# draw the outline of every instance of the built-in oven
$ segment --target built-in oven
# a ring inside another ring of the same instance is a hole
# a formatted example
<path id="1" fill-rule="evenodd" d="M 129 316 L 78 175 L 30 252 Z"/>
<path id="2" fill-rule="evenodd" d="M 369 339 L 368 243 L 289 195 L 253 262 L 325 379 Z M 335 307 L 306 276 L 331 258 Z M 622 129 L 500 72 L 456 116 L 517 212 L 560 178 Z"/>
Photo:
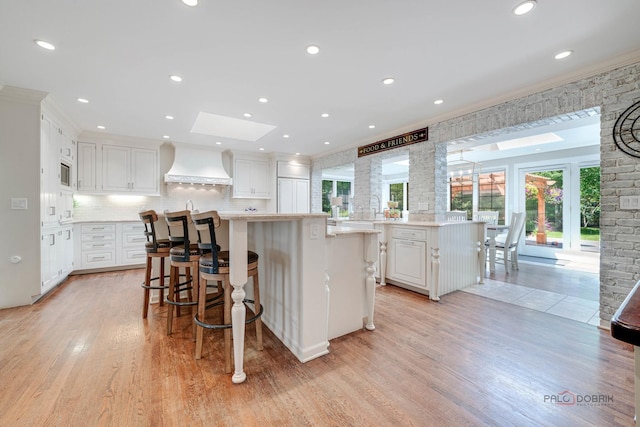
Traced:
<path id="1" fill-rule="evenodd" d="M 71 187 L 71 166 L 65 162 L 61 162 L 60 165 L 60 184 L 63 186 L 67 187 Z"/>

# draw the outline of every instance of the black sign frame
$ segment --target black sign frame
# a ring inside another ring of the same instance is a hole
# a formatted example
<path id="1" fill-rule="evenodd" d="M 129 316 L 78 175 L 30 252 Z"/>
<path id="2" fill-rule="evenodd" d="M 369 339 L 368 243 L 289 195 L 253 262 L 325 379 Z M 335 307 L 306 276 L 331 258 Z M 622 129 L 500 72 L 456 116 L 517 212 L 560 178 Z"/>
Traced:
<path id="1" fill-rule="evenodd" d="M 370 144 L 358 147 L 358 157 L 361 157 L 409 145 L 428 140 L 428 127 L 420 129 L 390 138 Z"/>

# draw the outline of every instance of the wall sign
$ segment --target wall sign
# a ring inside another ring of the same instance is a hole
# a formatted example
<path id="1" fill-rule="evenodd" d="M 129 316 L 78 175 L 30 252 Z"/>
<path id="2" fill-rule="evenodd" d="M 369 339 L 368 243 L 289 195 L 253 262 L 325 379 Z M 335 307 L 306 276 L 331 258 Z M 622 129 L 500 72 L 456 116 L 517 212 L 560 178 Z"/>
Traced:
<path id="1" fill-rule="evenodd" d="M 358 157 L 362 157 L 368 155 L 401 147 L 428 140 L 428 127 L 417 130 L 397 136 L 388 139 L 363 146 L 358 147 Z"/>

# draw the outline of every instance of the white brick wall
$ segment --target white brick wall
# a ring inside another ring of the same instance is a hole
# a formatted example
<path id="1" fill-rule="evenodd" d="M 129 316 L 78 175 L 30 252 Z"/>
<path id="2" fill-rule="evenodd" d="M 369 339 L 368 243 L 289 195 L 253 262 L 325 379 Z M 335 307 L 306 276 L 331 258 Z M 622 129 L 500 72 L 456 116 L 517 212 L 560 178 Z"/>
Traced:
<path id="1" fill-rule="evenodd" d="M 426 213 L 411 212 L 411 219 L 434 219 L 446 210 L 446 143 L 470 137 L 488 137 L 540 126 L 554 122 L 571 120 L 601 112 L 601 192 L 602 196 L 601 217 L 600 316 L 603 321 L 608 321 L 640 277 L 640 211 L 620 211 L 619 206 L 619 195 L 640 194 L 640 159 L 627 156 L 616 148 L 611 131 L 618 116 L 631 105 L 640 100 L 640 62 L 527 96 L 439 123 L 429 125 L 429 141 L 410 146 L 410 207 L 415 208 L 422 202 L 428 202 L 430 210 Z M 314 178 L 312 183 L 314 198 L 312 205 L 313 211 L 318 211 L 320 180 L 322 168 L 356 161 L 355 185 L 357 204 L 369 198 L 380 174 L 376 165 L 383 156 L 397 155 L 399 151 L 368 156 L 356 160 L 356 148 L 313 161 Z"/>

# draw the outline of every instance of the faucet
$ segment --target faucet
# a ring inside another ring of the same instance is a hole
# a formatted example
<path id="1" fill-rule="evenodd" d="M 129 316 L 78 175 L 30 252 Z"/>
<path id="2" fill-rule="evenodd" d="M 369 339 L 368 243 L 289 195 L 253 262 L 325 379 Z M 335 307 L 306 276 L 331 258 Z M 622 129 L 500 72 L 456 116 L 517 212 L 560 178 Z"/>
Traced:
<path id="1" fill-rule="evenodd" d="M 376 194 L 374 194 L 370 196 L 370 202 L 371 198 L 376 198 L 378 204 L 377 208 L 374 208 L 372 209 L 373 213 L 373 219 L 375 219 L 377 213 L 382 213 L 382 205 L 380 197 Z"/>
<path id="2" fill-rule="evenodd" d="M 185 207 L 185 210 L 188 210 L 193 211 L 194 209 L 194 205 L 192 200 L 187 200 Z M 189 209 L 189 204 L 191 207 L 191 209 Z"/>

